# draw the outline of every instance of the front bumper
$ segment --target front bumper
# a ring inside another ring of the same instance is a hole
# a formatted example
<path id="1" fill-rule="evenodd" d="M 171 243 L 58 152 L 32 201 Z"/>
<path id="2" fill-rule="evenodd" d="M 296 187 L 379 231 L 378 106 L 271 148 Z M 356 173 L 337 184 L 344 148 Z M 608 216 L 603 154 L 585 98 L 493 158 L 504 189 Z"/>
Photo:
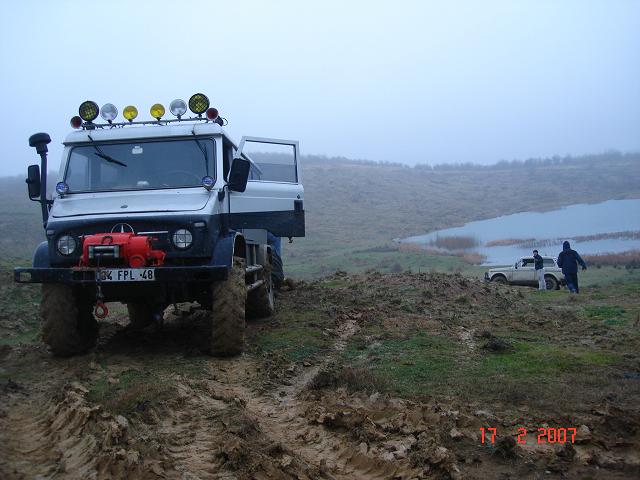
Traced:
<path id="1" fill-rule="evenodd" d="M 183 266 L 177 267 L 169 266 L 155 267 L 155 280 L 147 282 L 110 282 L 111 285 L 119 285 L 136 283 L 145 285 L 163 283 L 208 282 L 227 279 L 229 267 L 222 265 L 206 266 Z M 14 268 L 14 281 L 18 283 L 52 283 L 75 284 L 95 284 L 95 268 Z"/>

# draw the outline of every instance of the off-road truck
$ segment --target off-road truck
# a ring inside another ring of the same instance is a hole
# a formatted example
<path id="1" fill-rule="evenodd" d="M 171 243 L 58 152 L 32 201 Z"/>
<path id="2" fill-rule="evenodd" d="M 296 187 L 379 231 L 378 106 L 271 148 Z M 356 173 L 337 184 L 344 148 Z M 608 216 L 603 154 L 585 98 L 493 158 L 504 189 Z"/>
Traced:
<path id="1" fill-rule="evenodd" d="M 128 105 L 123 112 L 126 122 L 113 123 L 118 111 L 111 103 L 99 108 L 95 102 L 85 101 L 70 124 L 76 129 L 65 138 L 60 172 L 52 199 L 46 196 L 48 134 L 36 133 L 28 140 L 41 157 L 40 165 L 28 166 L 28 198 L 40 203 L 46 240 L 36 247 L 31 268 L 15 268 L 15 282 L 43 284 L 40 310 L 43 338 L 55 355 L 67 356 L 83 352 L 95 345 L 98 331 L 97 319 L 108 315 L 107 301 L 126 303 L 132 326 L 143 327 L 160 318 L 167 305 L 183 302 L 197 302 L 211 315 L 209 353 L 222 356 L 239 354 L 243 350 L 245 317 L 266 317 L 274 311 L 274 281 L 282 278 L 282 262 L 270 239 L 305 235 L 305 218 L 297 141 L 244 137 L 237 145 L 222 128 L 226 123 L 204 94 L 195 94 L 188 100 L 192 116 L 186 119 L 187 103 L 179 99 L 171 102 L 172 119 L 163 119 L 165 108 L 158 103 L 151 108 L 152 121 L 135 121 L 138 109 Z M 260 144 L 287 149 L 289 154 L 250 156 L 246 146 Z M 94 123 L 99 113 L 106 123 Z"/>
<path id="2" fill-rule="evenodd" d="M 520 258 L 513 266 L 501 267 L 496 267 L 485 272 L 485 280 L 488 281 L 513 285 L 524 285 L 538 287 L 538 278 L 535 269 L 533 256 Z M 557 289 L 564 284 L 564 277 L 554 258 L 547 256 L 542 256 L 543 260 L 545 282 L 547 290 L 552 290 Z"/>

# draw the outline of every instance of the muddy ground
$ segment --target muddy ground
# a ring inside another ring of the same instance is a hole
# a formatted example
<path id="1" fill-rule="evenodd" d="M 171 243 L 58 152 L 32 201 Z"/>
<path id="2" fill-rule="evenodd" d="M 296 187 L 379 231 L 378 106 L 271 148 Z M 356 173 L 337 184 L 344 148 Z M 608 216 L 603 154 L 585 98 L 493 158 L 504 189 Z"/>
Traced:
<path id="1" fill-rule="evenodd" d="M 67 359 L 53 358 L 29 329 L 37 294 L 0 315 L 0 329 L 5 342 L 0 347 L 0 479 L 56 478 L 287 479 L 437 479 L 640 478 L 640 358 L 638 352 L 639 285 L 594 288 L 574 298 L 563 292 L 544 292 L 485 284 L 456 275 L 369 273 L 351 276 L 342 273 L 280 293 L 275 317 L 247 323 L 247 353 L 236 359 L 213 359 L 201 353 L 207 332 L 206 314 L 186 304 L 168 308 L 164 325 L 130 332 L 124 310 L 116 308 L 109 321 L 102 322 L 98 346 L 86 355 Z M 576 429 L 572 440 L 537 443 L 538 428 Z M 498 432 L 492 443 L 490 427 Z M 14 290 L 3 290 L 5 298 Z"/>

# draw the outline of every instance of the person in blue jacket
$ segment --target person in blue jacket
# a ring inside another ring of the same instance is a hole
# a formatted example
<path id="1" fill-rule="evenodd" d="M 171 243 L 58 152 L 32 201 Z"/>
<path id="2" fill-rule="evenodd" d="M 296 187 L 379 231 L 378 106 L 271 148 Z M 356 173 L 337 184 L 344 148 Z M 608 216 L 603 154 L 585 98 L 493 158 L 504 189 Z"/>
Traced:
<path id="1" fill-rule="evenodd" d="M 570 243 L 564 240 L 562 252 L 559 255 L 557 261 L 558 266 L 561 268 L 567 284 L 568 289 L 573 293 L 579 293 L 578 278 L 578 264 L 582 265 L 582 271 L 587 269 L 586 263 L 584 261 L 576 251 L 570 248 Z"/>

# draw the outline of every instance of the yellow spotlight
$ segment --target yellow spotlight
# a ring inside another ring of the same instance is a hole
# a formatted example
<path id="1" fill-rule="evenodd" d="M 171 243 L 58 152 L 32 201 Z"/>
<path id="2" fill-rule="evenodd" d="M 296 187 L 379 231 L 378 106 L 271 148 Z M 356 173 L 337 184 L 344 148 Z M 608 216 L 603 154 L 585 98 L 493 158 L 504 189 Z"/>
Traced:
<path id="1" fill-rule="evenodd" d="M 131 122 L 138 116 L 138 111 L 136 107 L 131 105 L 124 107 L 123 114 L 124 118 Z"/>
<path id="2" fill-rule="evenodd" d="M 159 121 L 161 118 L 165 113 L 165 108 L 162 104 L 156 103 L 150 108 L 150 112 L 152 117 Z"/>
<path id="3" fill-rule="evenodd" d="M 92 101 L 85 101 L 80 105 L 79 110 L 79 116 L 85 121 L 90 122 L 97 118 L 99 113 L 99 109 L 97 104 Z"/>
<path id="4" fill-rule="evenodd" d="M 189 100 L 189 107 L 192 112 L 196 114 L 200 115 L 206 111 L 209 106 L 209 99 L 205 95 L 200 93 L 195 93 Z"/>

